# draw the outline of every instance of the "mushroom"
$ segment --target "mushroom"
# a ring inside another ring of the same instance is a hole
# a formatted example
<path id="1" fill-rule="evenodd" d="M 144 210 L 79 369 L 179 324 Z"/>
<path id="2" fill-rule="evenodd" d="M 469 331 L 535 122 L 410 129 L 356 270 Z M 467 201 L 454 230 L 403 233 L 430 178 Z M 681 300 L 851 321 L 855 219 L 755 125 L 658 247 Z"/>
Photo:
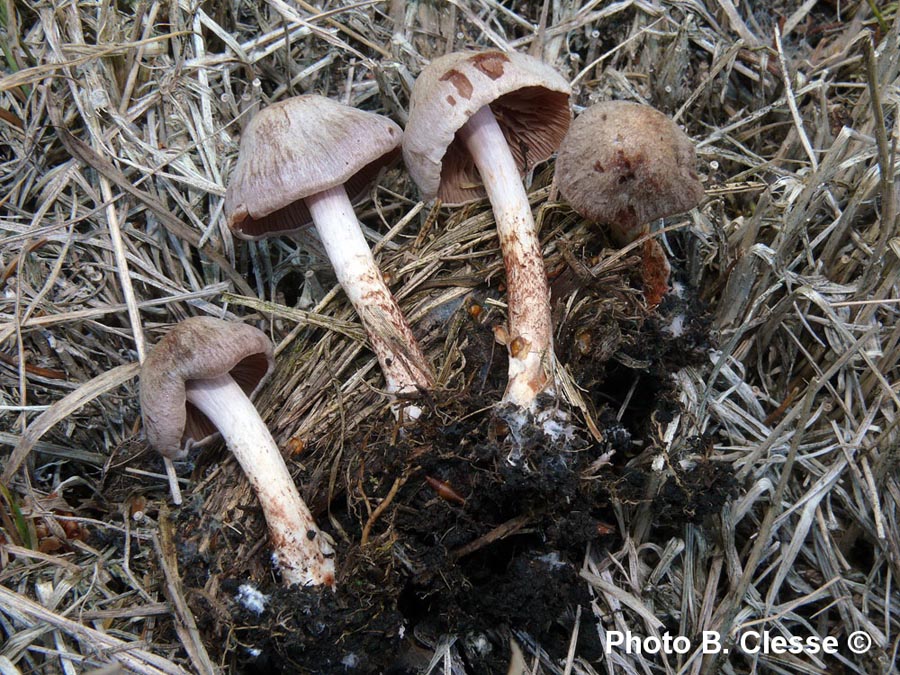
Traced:
<path id="1" fill-rule="evenodd" d="M 335 585 L 333 547 L 316 525 L 309 509 L 300 496 L 278 448 L 250 398 L 274 367 L 272 344 L 266 334 L 252 326 L 206 317 L 195 317 L 182 321 L 151 349 L 141 367 L 140 380 L 140 400 L 145 432 L 150 445 L 166 456 L 175 459 L 185 457 L 188 443 L 220 433 L 248 478 L 261 504 L 269 529 L 274 556 L 286 585 Z"/>
<path id="2" fill-rule="evenodd" d="M 696 153 L 690 138 L 668 117 L 651 106 L 623 101 L 607 101 L 589 107 L 575 120 L 560 147 L 555 169 L 559 191 L 582 217 L 610 226 L 614 239 L 621 245 L 627 245 L 648 231 L 652 221 L 689 210 L 697 206 L 705 194 L 695 169 Z M 655 238 L 643 244 L 643 272 L 648 303 L 655 306 L 668 289 L 669 265 L 663 249 Z"/>
<path id="3" fill-rule="evenodd" d="M 493 51 L 451 53 L 435 60 L 420 73 L 411 94 L 409 116 L 402 145 L 405 164 L 425 199 L 437 198 L 449 205 L 463 204 L 487 196 L 491 202 L 505 267 L 508 298 L 509 378 L 503 401 L 533 411 L 537 393 L 554 391 L 552 372 L 553 359 L 552 328 L 548 286 L 542 254 L 522 176 L 537 163 L 546 159 L 556 150 L 571 122 L 569 83 L 549 65 L 524 54 Z"/>
<path id="4" fill-rule="evenodd" d="M 402 131 L 387 117 L 355 109 L 317 95 L 302 95 L 270 105 L 255 115 L 243 133 L 236 167 L 226 193 L 224 211 L 230 230 L 238 237 L 253 239 L 294 232 L 313 223 L 338 279 L 361 320 L 385 376 L 388 393 L 410 395 L 433 386 L 433 374 L 396 301 L 384 281 L 355 216 L 351 200 L 363 194 L 380 170 L 397 159 Z"/>

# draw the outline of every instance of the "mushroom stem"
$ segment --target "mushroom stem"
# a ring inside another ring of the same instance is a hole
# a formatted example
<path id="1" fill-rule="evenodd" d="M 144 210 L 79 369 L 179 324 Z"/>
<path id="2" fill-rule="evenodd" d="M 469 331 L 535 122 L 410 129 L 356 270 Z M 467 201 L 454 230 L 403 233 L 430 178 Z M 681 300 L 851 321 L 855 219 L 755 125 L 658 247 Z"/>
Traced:
<path id="1" fill-rule="evenodd" d="M 507 141 L 489 106 L 483 106 L 458 132 L 478 169 L 493 210 L 506 272 L 509 326 L 509 378 L 503 401 L 525 408 L 531 408 L 537 394 L 543 391 L 554 392 L 550 373 L 553 358 L 551 317 L 547 279 L 541 250 L 528 198 Z"/>
<path id="2" fill-rule="evenodd" d="M 202 412 L 217 428 L 248 478 L 261 504 L 269 529 L 274 554 L 286 584 L 334 586 L 335 580 L 333 549 L 317 526 L 307 506 L 300 496 L 276 444 L 253 404 L 233 378 L 227 374 L 213 378 L 188 381 L 186 388 L 187 400 Z"/>
<path id="3" fill-rule="evenodd" d="M 433 376 L 408 324 L 395 299 L 386 285 L 361 230 L 344 186 L 341 185 L 305 198 L 306 204 L 339 282 L 360 317 L 385 376 L 388 392 L 392 394 L 414 394 L 420 389 L 430 389 L 433 385 Z"/>

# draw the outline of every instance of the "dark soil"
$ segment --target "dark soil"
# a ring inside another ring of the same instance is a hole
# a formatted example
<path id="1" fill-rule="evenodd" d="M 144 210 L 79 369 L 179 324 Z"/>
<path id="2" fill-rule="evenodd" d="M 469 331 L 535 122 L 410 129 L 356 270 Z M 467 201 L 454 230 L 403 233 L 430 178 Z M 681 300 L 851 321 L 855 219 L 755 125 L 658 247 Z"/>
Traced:
<path id="1" fill-rule="evenodd" d="M 601 654 L 587 585 L 578 575 L 588 543 L 596 550 L 618 544 L 612 503 L 651 506 L 660 518 L 651 537 L 664 542 L 685 523 L 704 523 L 735 493 L 731 470 L 708 460 L 707 440 L 699 438 L 670 457 L 667 468 L 653 480 L 641 453 L 659 446 L 659 429 L 680 412 L 670 374 L 682 366 L 702 363 L 709 344 L 708 322 L 700 305 L 671 293 L 653 313 L 642 309 L 639 292 L 615 299 L 601 283 L 575 279 L 564 270 L 556 279 L 586 300 L 561 323 L 557 337 L 558 358 L 569 366 L 599 424 L 600 438 L 593 438 L 572 411 L 555 412 L 567 432 L 557 439 L 545 435 L 540 424 L 510 425 L 511 413 L 495 407 L 505 383 L 505 349 L 496 347 L 491 323 L 470 310 L 463 350 L 470 375 L 462 390 L 437 395 L 427 416 L 401 431 L 389 416 L 373 424 L 352 443 L 360 451 L 345 460 L 340 472 L 349 483 L 330 509 L 351 541 L 367 543 L 339 551 L 340 568 L 337 591 L 264 589 L 272 598 L 261 616 L 238 607 L 234 631 L 239 644 L 246 646 L 237 663 L 247 672 L 374 673 L 416 672 L 425 665 L 442 638 L 456 636 L 454 647 L 470 673 L 505 673 L 509 660 L 509 639 L 513 631 L 528 633 L 555 659 L 564 658 L 580 606 L 579 656 L 590 659 Z M 375 518 L 372 511 L 387 498 L 391 503 Z M 680 333 L 672 333 L 674 317 L 680 314 Z"/>
<path id="2" fill-rule="evenodd" d="M 648 311 L 641 295 L 639 263 L 613 276 L 595 278 L 585 272 L 597 250 L 579 249 L 582 268 L 566 264 L 551 272 L 555 311 L 557 357 L 570 371 L 600 432 L 593 437 L 580 412 L 553 408 L 559 403 L 547 396 L 541 403 L 564 432 L 555 439 L 544 434 L 542 423 L 516 423 L 512 411 L 497 408 L 506 380 L 506 349 L 496 342 L 494 327 L 503 321 L 483 301 L 500 290 L 480 287 L 460 309 L 465 323 L 458 351 L 466 365 L 462 383 L 425 401 L 427 412 L 418 423 L 400 430 L 389 412 L 346 441 L 335 497 L 326 505 L 321 488 L 312 503 L 319 523 L 339 542 L 337 591 L 283 589 L 269 570 L 267 541 L 259 540 L 246 559 L 231 554 L 262 523 L 258 513 L 213 510 L 201 490 L 172 513 L 181 582 L 212 655 L 240 673 L 416 673 L 425 667 L 438 647 L 453 636 L 453 651 L 471 674 L 507 672 L 510 637 L 529 635 L 554 659 L 563 659 L 577 620 L 581 621 L 577 654 L 591 661 L 601 656 L 588 584 L 579 575 L 588 545 L 596 553 L 619 547 L 618 513 L 629 517 L 649 508 L 656 518 L 649 539 L 663 546 L 688 523 L 705 526 L 737 489 L 730 468 L 711 459 L 711 439 L 697 438 L 669 450 L 663 470 L 651 471 L 652 459 L 661 456 L 661 432 L 681 412 L 671 374 L 683 366 L 703 367 L 710 344 L 708 314 L 689 288 L 668 294 L 657 308 Z M 107 490 L 126 506 L 140 497 L 143 488 L 117 470 L 105 474 Z M 259 613 L 234 599 L 249 573 L 269 600 Z M 161 472 L 158 457 L 138 444 L 119 448 L 118 458 Z M 212 446 L 196 456 L 196 475 L 203 477 L 221 451 Z M 134 539 L 132 555 L 141 554 Z"/>

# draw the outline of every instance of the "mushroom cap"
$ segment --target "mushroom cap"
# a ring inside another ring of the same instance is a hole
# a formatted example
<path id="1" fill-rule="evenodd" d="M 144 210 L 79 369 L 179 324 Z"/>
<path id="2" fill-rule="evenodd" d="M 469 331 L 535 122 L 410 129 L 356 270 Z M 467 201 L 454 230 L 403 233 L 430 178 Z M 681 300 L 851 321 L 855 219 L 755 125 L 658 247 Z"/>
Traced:
<path id="1" fill-rule="evenodd" d="M 286 99 L 260 110 L 251 120 L 242 135 L 237 163 L 226 192 L 224 210 L 228 226 L 237 237 L 255 239 L 296 231 L 312 223 L 311 216 L 303 201 L 305 197 L 344 184 L 351 201 L 363 194 L 382 168 L 398 160 L 402 129 L 387 117 L 353 108 L 318 95 L 304 95 Z"/>
<path id="2" fill-rule="evenodd" d="M 671 119 L 651 106 L 624 101 L 607 101 L 588 107 L 573 123 L 559 150 L 555 170 L 559 190 L 577 212 L 586 218 L 613 226 L 619 231 L 622 239 L 632 240 L 653 220 L 689 210 L 697 206 L 705 194 L 695 169 L 696 153 L 692 141 Z"/>
<path id="3" fill-rule="evenodd" d="M 274 367 L 273 346 L 267 335 L 253 326 L 209 317 L 192 317 L 179 323 L 151 349 L 141 367 L 140 380 L 140 401 L 145 432 L 150 445 L 164 455 L 174 458 L 184 457 L 184 443 L 189 439 L 199 441 L 218 432 L 206 416 L 186 400 L 186 384 L 192 380 L 210 379 L 229 373 L 248 396 L 252 396 Z"/>
<path id="4" fill-rule="evenodd" d="M 569 100 L 571 89 L 565 78 L 550 66 L 533 57 L 524 54 L 493 50 L 477 52 L 456 52 L 437 58 L 420 73 L 412 90 L 408 120 L 403 139 L 403 156 L 409 172 L 425 199 L 439 198 L 446 204 L 462 204 L 482 198 L 485 194 L 478 171 L 464 145 L 456 136 L 456 132 L 482 107 L 489 105 L 503 131 L 521 174 L 556 151 L 569 126 L 572 115 Z"/>

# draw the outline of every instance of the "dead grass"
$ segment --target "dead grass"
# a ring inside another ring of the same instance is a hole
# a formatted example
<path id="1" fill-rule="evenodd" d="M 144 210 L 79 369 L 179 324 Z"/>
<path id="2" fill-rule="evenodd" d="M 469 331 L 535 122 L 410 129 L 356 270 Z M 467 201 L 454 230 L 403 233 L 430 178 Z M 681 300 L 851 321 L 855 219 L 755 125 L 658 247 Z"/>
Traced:
<path id="1" fill-rule="evenodd" d="M 379 371 L 357 321 L 310 238 L 248 244 L 231 240 L 222 217 L 222 200 L 243 124 L 258 107 L 293 94 L 315 91 L 404 121 L 410 83 L 427 60 L 454 48 L 494 46 L 539 54 L 574 81 L 578 107 L 611 97 L 649 102 L 673 115 L 697 142 L 709 198 L 680 225 L 690 233 L 684 268 L 714 311 L 718 343 L 706 366 L 674 372 L 683 409 L 633 463 L 656 468 L 661 483 L 673 464 L 697 460 L 686 440 L 707 433 L 715 440 L 710 459 L 736 469 L 741 493 L 710 526 L 685 525 L 664 547 L 647 538 L 656 515 L 645 505 L 616 505 L 620 543 L 612 552 L 586 551 L 583 568 L 600 629 L 689 636 L 757 627 L 782 635 L 840 636 L 862 629 L 875 640 L 868 655 L 801 656 L 632 655 L 618 649 L 591 665 L 572 649 L 566 662 L 552 663 L 526 635 L 519 635 L 529 672 L 561 673 L 852 672 L 889 672 L 897 659 L 900 624 L 897 453 L 900 240 L 897 236 L 897 116 L 900 99 L 900 30 L 895 3 L 793 3 L 681 2 L 500 3 L 494 0 L 327 2 L 321 10 L 303 1 L 79 3 L 38 1 L 0 5 L 5 74 L 0 81 L 0 443 L 7 446 L 0 521 L 0 672 L 87 672 L 112 662 L 141 673 L 214 672 L 239 644 L 206 645 L 201 637 L 210 622 L 228 622 L 230 598 L 212 581 L 198 588 L 176 564 L 164 469 L 141 442 L 134 365 L 171 323 L 197 313 L 251 321 L 271 331 L 282 368 L 261 399 L 272 429 L 307 478 L 306 495 L 322 499 L 348 478 L 337 474 L 338 460 L 362 422 L 384 410 Z M 447 389 L 460 381 L 462 334 L 453 314 L 475 286 L 502 274 L 489 209 L 428 210 L 400 169 L 374 190 L 361 219 L 373 229 L 381 263 Z M 198 476 L 179 466 L 186 512 L 220 520 L 226 530 L 260 532 L 251 497 L 232 462 Z M 589 232 L 553 196 L 546 169 L 535 177 L 531 192 L 551 265 L 564 258 L 552 235 L 561 232 L 577 245 Z M 228 555 L 251 576 L 266 574 L 259 536 L 228 540 Z M 448 640 L 434 657 L 436 667 L 456 657 Z M 211 615 L 194 616 L 201 597 Z"/>

